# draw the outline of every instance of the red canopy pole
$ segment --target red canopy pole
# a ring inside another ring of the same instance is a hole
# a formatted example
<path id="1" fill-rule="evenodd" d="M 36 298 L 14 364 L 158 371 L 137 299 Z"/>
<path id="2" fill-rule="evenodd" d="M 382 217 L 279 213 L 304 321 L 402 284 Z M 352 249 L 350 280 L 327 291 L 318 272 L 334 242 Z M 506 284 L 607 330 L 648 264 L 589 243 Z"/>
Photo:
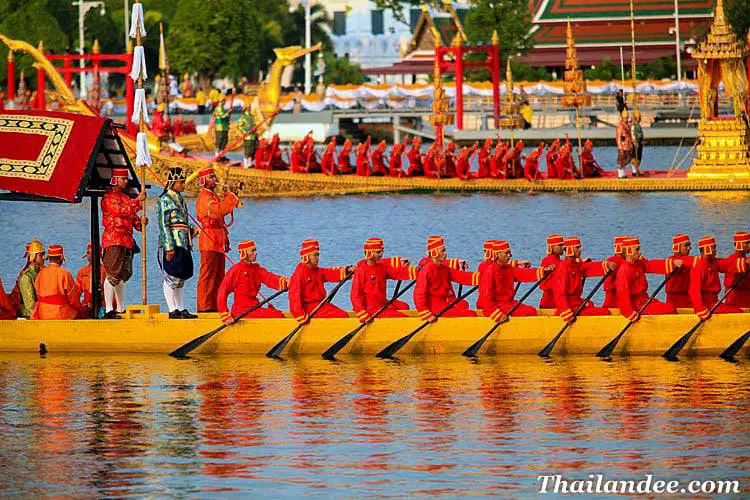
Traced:
<path id="1" fill-rule="evenodd" d="M 72 72 L 68 70 L 72 68 L 71 61 L 68 55 L 66 55 L 63 60 L 63 68 L 69 71 L 64 71 L 64 78 L 67 86 L 72 88 L 72 83 L 73 77 Z"/>
<path id="2" fill-rule="evenodd" d="M 132 42 L 128 41 L 127 53 L 125 78 L 126 86 L 126 96 L 127 112 L 126 116 L 127 130 L 129 134 L 135 136 L 138 131 L 138 127 L 132 123 L 131 117 L 134 110 L 134 82 L 130 75 L 132 68 L 132 55 L 133 51 Z"/>
<path id="3" fill-rule="evenodd" d="M 11 103 L 15 100 L 15 63 L 12 49 L 8 54 L 7 65 L 7 90 L 8 102 Z"/>
<path id="4" fill-rule="evenodd" d="M 46 105 L 45 86 L 46 76 L 43 70 L 40 65 L 37 69 L 37 101 L 36 105 L 38 110 L 45 111 Z M 39 52 L 43 55 L 44 53 L 44 49 L 43 42 L 40 40 L 38 48 Z"/>
<path id="5" fill-rule="evenodd" d="M 493 110 L 494 114 L 495 128 L 499 129 L 500 111 L 500 93 L 499 88 L 500 72 L 499 41 L 498 36 L 495 30 L 492 35 L 491 56 L 490 60 L 491 64 L 490 73 L 491 71 L 493 90 Z"/>
<path id="6" fill-rule="evenodd" d="M 463 56 L 464 50 L 461 39 L 457 38 L 454 45 L 455 65 L 456 100 L 456 128 L 459 130 L 463 130 L 463 67 Z"/>

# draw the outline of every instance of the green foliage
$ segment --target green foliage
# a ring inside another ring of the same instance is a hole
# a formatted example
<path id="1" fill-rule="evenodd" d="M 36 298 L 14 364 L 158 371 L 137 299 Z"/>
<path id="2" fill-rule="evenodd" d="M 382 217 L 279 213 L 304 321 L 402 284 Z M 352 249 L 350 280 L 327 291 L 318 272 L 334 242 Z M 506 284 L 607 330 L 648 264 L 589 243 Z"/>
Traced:
<path id="1" fill-rule="evenodd" d="M 551 74 L 545 67 L 533 67 L 527 64 L 516 63 L 515 61 L 511 61 L 511 68 L 514 81 L 527 81 L 531 82 L 542 81 L 548 81 L 552 80 Z"/>
<path id="2" fill-rule="evenodd" d="M 13 39 L 23 40 L 37 47 L 38 41 L 43 41 L 47 51 L 60 53 L 68 46 L 68 38 L 62 30 L 56 19 L 47 11 L 47 0 L 0 0 L 0 32 Z M 35 86 L 35 78 L 29 78 L 32 74 L 32 58 L 17 53 L 16 58 L 16 65 L 17 73 L 24 69 L 27 80 L 27 85 Z M 5 82 L 7 77 L 7 65 L 6 65 L 8 50 L 3 43 L 0 47 L 0 81 Z"/>
<path id="3" fill-rule="evenodd" d="M 470 41 L 475 42 L 490 42 L 494 30 L 498 32 L 499 38 L 499 46 L 503 68 L 507 55 L 525 54 L 533 45 L 533 38 L 529 34 L 532 27 L 528 1 L 524 0 L 471 0 L 470 9 L 465 20 L 464 28 Z"/>
<path id="4" fill-rule="evenodd" d="M 326 68 L 324 76 L 324 84 L 360 84 L 365 83 L 366 78 L 359 65 L 351 63 L 348 59 L 343 57 L 337 58 L 333 53 L 326 53 L 324 57 Z"/>
<path id="5" fill-rule="evenodd" d="M 731 0 L 725 3 L 725 10 L 727 17 L 735 32 L 741 40 L 746 40 L 746 38 L 750 29 L 750 0 Z"/>
<path id="6" fill-rule="evenodd" d="M 593 69 L 584 69 L 584 76 L 586 80 L 601 80 L 608 81 L 614 79 L 619 79 L 621 75 L 620 68 L 614 65 L 609 58 L 605 58 L 601 63 Z"/>
<path id="7" fill-rule="evenodd" d="M 644 76 L 648 79 L 655 79 L 659 80 L 664 78 L 668 78 L 672 79 L 676 78 L 677 72 L 675 57 L 663 57 L 650 61 L 642 71 L 638 70 L 639 76 Z"/>

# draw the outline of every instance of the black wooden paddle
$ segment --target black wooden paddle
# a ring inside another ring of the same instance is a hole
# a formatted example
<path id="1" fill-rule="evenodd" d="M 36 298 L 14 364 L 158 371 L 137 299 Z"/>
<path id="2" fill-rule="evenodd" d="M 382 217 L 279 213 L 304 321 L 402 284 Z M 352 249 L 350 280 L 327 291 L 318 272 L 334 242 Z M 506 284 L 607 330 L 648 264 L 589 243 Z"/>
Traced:
<path id="1" fill-rule="evenodd" d="M 702 319 L 692 328 L 668 349 L 663 355 L 664 358 L 670 361 L 678 361 L 677 357 L 692 336 L 703 324 L 710 319 L 713 313 L 722 303 L 734 289 L 735 287 L 739 285 L 746 276 L 746 272 L 739 276 L 720 299 L 711 307 L 705 320 Z"/>
<path id="2" fill-rule="evenodd" d="M 169 355 L 179 359 L 184 359 L 188 354 L 202 345 L 215 335 L 230 325 L 224 323 L 210 332 L 207 333 L 192 340 L 171 352 Z M 277 292 L 239 315 L 235 318 L 235 322 L 241 319 L 287 291 L 287 287 L 282 290 Z"/>
<path id="3" fill-rule="evenodd" d="M 380 358 L 392 358 L 413 336 L 432 323 L 426 321 L 412 332 L 394 342 L 375 355 Z M 478 286 L 474 286 L 468 291 L 465 294 L 461 295 L 435 315 L 436 318 L 439 318 L 445 313 L 478 289 Z"/>
<path id="4" fill-rule="evenodd" d="M 550 354 L 558 341 L 564 333 L 576 320 L 581 311 L 585 308 L 588 303 L 593 296 L 603 284 L 606 279 L 612 274 L 611 269 L 605 273 L 602 279 L 598 282 L 592 291 L 586 297 L 573 314 L 572 321 L 566 323 L 553 339 L 538 353 L 539 356 L 547 358 L 550 357 Z"/>
<path id="5" fill-rule="evenodd" d="M 272 358 L 279 359 L 281 353 L 296 333 L 300 331 L 304 327 L 306 323 L 301 323 L 291 332 L 266 353 L 266 356 Z M 318 311 L 322 308 L 324 304 L 329 303 L 334 297 L 343 284 L 351 278 L 353 271 L 347 274 L 344 279 L 337 284 L 331 291 L 311 312 L 308 319 L 311 320 Z"/>
<path id="6" fill-rule="evenodd" d="M 725 360 L 731 362 L 736 362 L 735 356 L 750 338 L 750 331 L 748 331 L 731 344 L 731 345 L 720 354 L 720 357 Z"/>
<path id="7" fill-rule="evenodd" d="M 503 320 L 497 323 L 481 338 L 462 353 L 463 356 L 471 357 L 475 357 L 477 353 L 492 333 L 498 329 L 503 324 L 509 321 L 512 314 L 533 292 L 553 271 L 545 272 L 545 273 L 541 279 L 534 284 L 504 316 Z M 516 287 L 515 291 L 517 291 L 520 284 L 519 282 Z"/>
<path id="8" fill-rule="evenodd" d="M 338 352 L 349 343 L 356 334 L 371 323 L 385 310 L 402 295 L 415 285 L 416 280 L 409 283 L 402 291 L 398 292 L 369 318 L 366 322 L 361 323 L 358 327 L 339 340 L 325 351 L 322 355 L 323 358 L 329 360 L 333 360 Z M 397 291 L 398 289 L 401 282 L 400 280 L 397 285 Z"/>
<path id="9" fill-rule="evenodd" d="M 629 330 L 631 326 L 635 324 L 633 321 L 629 321 L 616 337 L 614 338 L 599 351 L 596 355 L 598 357 L 605 358 L 609 358 L 622 337 Z M 656 296 L 672 277 L 676 273 L 679 268 L 675 268 L 670 272 L 643 305 L 637 312 L 639 317 L 648 306 L 655 298 Z"/>

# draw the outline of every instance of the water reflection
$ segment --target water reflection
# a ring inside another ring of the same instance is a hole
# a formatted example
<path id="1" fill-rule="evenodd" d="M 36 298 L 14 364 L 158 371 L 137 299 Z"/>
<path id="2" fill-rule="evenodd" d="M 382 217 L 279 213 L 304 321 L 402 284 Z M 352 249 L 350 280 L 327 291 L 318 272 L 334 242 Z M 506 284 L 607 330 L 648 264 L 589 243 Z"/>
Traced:
<path id="1" fill-rule="evenodd" d="M 607 363 L 585 357 L 569 357 L 546 363 L 534 357 L 486 358 L 475 364 L 459 357 L 409 358 L 397 364 L 367 358 L 331 363 L 311 358 L 280 363 L 266 359 L 228 356 L 181 362 L 158 357 L 50 357 L 46 359 L 0 354 L 0 493 L 102 496 L 239 493 L 336 496 L 534 494 L 537 474 L 557 473 L 577 477 L 606 472 L 611 477 L 634 478 L 646 472 L 670 477 L 735 478 L 748 488 L 750 453 L 747 393 L 750 379 L 746 366 L 715 360 L 684 361 L 676 364 L 648 358 Z"/>

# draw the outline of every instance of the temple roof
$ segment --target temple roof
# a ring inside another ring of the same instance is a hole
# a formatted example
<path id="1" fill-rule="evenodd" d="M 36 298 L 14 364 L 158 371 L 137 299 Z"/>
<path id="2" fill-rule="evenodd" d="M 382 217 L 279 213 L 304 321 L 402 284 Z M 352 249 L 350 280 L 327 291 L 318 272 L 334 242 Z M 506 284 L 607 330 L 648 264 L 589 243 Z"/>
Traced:
<path id="1" fill-rule="evenodd" d="M 600 47 L 608 45 L 613 46 L 630 46 L 631 41 L 630 24 L 629 19 L 595 22 L 571 22 L 576 44 L 579 48 L 590 46 Z M 641 46 L 659 44 L 674 44 L 674 36 L 668 32 L 674 23 L 672 19 L 649 19 L 636 21 L 636 45 Z M 535 47 L 559 47 L 564 48 L 566 44 L 566 23 L 561 23 L 539 25 L 534 32 Z M 705 19 L 683 19 L 681 15 L 680 26 L 683 41 L 687 40 L 703 29 L 706 23 Z"/>
<path id="2" fill-rule="evenodd" d="M 618 19 L 629 19 L 630 13 L 630 0 L 544 0 L 540 3 L 536 0 L 531 0 L 531 6 L 538 5 L 538 8 L 534 11 L 533 20 L 534 24 L 555 23 L 561 23 L 569 19 L 573 22 Z M 634 15 L 636 19 L 653 18 L 674 18 L 674 0 L 639 0 L 634 6 Z M 711 16 L 713 10 L 714 0 L 679 0 L 679 6 L 680 18 L 699 17 L 703 18 Z"/>
<path id="3" fill-rule="evenodd" d="M 428 51 L 433 52 L 436 45 L 435 40 L 435 34 L 439 37 L 441 46 L 450 46 L 457 33 L 465 43 L 467 39 L 463 29 L 462 22 L 467 10 L 463 9 L 457 11 L 449 4 L 445 4 L 447 12 L 430 9 L 423 7 L 422 12 L 418 20 L 411 40 L 406 51 L 403 55 L 405 57 L 416 51 Z"/>

